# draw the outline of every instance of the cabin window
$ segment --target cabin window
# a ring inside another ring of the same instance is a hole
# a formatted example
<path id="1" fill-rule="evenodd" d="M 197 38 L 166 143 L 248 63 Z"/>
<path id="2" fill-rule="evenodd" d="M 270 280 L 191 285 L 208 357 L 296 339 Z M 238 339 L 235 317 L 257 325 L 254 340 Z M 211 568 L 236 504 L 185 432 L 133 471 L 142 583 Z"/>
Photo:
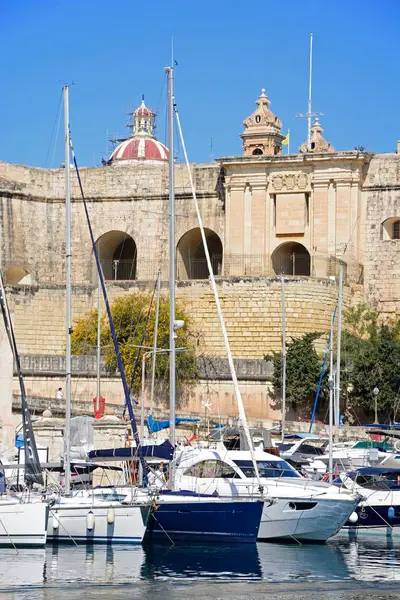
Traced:
<path id="1" fill-rule="evenodd" d="M 185 476 L 190 476 L 200 478 L 230 478 L 239 477 L 233 467 L 222 461 L 216 460 L 206 460 L 198 463 L 187 469 L 184 473 Z"/>
<path id="2" fill-rule="evenodd" d="M 257 460 L 257 464 L 260 476 L 261 478 L 280 477 L 300 477 L 300 474 L 296 471 L 285 461 L 267 461 L 265 460 L 261 461 Z M 235 463 L 243 472 L 246 477 L 255 477 L 255 472 L 253 464 L 251 460 L 236 460 Z"/>

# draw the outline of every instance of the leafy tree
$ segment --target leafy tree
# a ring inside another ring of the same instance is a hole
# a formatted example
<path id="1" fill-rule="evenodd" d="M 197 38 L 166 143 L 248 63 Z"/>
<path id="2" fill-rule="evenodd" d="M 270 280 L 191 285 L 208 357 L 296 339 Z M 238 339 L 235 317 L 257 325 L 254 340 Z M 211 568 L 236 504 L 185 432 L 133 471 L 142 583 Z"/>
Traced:
<path id="1" fill-rule="evenodd" d="M 302 337 L 291 339 L 286 348 L 286 397 L 292 408 L 297 411 L 300 415 L 311 416 L 311 410 L 320 375 L 321 363 L 313 343 L 321 336 L 321 332 L 305 333 Z M 282 356 L 281 352 L 274 352 L 264 357 L 265 360 L 272 361 L 273 367 L 273 383 L 276 397 L 281 394 L 282 374 Z M 325 375 L 320 397 L 320 409 L 326 398 L 326 375 Z"/>
<path id="2" fill-rule="evenodd" d="M 348 403 L 355 407 L 360 406 L 370 418 L 374 414 L 375 400 L 377 404 L 379 420 L 389 421 L 395 419 L 399 403 L 400 379 L 400 344 L 398 336 L 398 324 L 387 324 L 379 325 L 375 324 L 364 337 L 359 337 L 345 331 L 342 340 L 342 364 L 341 368 L 342 382 L 341 388 L 348 391 Z M 379 391 L 376 398 L 373 391 L 376 387 Z"/>
<path id="3" fill-rule="evenodd" d="M 139 351 L 139 367 L 136 372 L 132 390 L 137 393 L 141 386 L 141 370 L 143 351 L 136 346 L 141 345 L 144 326 L 151 300 L 150 294 L 138 292 L 117 299 L 112 303 L 111 310 L 122 359 L 129 384 Z M 194 348 L 195 339 L 190 327 L 190 319 L 184 309 L 176 304 L 176 318 L 185 321 L 185 326 L 177 331 L 176 347 L 186 349 L 177 353 L 176 364 L 177 387 L 182 400 L 191 382 L 197 377 L 197 372 Z M 72 337 L 72 353 L 77 354 L 92 354 L 96 351 L 97 335 L 97 309 L 78 320 L 74 325 Z M 118 369 L 107 316 L 105 313 L 101 318 L 101 344 L 102 356 L 109 371 L 113 372 Z M 157 338 L 157 347 L 163 349 L 169 349 L 169 298 L 162 295 L 160 299 L 159 320 Z M 156 379 L 158 383 L 158 395 L 166 398 L 169 387 L 169 352 L 157 353 L 156 368 Z M 154 336 L 155 318 L 155 301 L 150 314 L 144 345 L 152 348 Z M 147 368 L 150 372 L 151 357 L 146 362 Z"/>
<path id="4" fill-rule="evenodd" d="M 344 311 L 344 330 L 342 334 L 341 373 L 341 412 L 357 412 L 360 408 L 366 421 L 372 421 L 376 401 L 379 421 L 395 420 L 400 406 L 400 318 L 395 318 L 382 323 L 379 314 L 364 303 Z M 320 375 L 321 362 L 315 350 L 313 342 L 322 334 L 308 333 L 300 338 L 292 340 L 287 346 L 287 400 L 299 414 L 309 415 Z M 276 396 L 281 393 L 282 353 L 274 353 L 264 358 L 273 362 L 273 383 Z M 325 414 L 329 395 L 328 380 L 328 369 L 326 369 L 320 396 L 319 413 Z M 373 391 L 376 387 L 379 391 L 376 397 Z"/>

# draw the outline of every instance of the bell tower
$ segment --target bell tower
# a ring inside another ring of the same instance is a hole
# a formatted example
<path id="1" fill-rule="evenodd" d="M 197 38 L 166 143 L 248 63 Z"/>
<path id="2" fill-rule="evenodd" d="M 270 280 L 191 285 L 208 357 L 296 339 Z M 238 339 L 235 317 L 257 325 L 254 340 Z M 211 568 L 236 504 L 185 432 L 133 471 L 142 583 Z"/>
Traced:
<path id="1" fill-rule="evenodd" d="M 282 142 L 285 137 L 281 132 L 282 123 L 278 117 L 269 109 L 270 102 L 265 92 L 266 90 L 262 88 L 261 93 L 256 102 L 257 108 L 251 115 L 244 120 L 244 131 L 241 136 L 243 143 L 243 152 L 244 156 L 258 156 L 262 155 L 273 156 L 279 154 L 282 148 Z"/>

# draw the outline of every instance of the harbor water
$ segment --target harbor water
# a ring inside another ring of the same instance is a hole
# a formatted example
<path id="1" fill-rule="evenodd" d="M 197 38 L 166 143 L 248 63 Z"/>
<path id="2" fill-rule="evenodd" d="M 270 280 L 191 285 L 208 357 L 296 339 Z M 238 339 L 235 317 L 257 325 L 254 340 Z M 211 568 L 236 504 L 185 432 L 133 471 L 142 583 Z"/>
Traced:
<path id="1" fill-rule="evenodd" d="M 108 600 L 130 599 L 145 600 L 169 600 L 219 598 L 234 600 L 239 598 L 256 599 L 268 598 L 301 600 L 322 598 L 328 600 L 340 599 L 353 600 L 400 598 L 400 540 L 390 538 L 349 540 L 347 536 L 342 535 L 323 545 L 265 544 L 232 546 L 162 545 L 145 547 L 119 546 L 49 546 L 42 550 L 2 550 L 0 554 L 0 598 L 11 600 L 71 600 L 77 598 Z"/>

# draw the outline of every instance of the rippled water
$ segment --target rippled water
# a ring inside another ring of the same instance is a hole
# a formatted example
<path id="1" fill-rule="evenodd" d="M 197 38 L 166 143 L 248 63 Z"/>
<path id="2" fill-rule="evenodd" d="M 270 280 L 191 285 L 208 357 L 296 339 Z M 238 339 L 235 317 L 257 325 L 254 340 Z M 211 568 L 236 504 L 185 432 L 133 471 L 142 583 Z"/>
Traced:
<path id="1" fill-rule="evenodd" d="M 44 550 L 20 550 L 17 555 L 12 549 L 0 551 L 0 598 L 27 600 L 71 600 L 76 598 L 113 600 L 131 598 L 143 600 L 170 600 L 210 598 L 251 599 L 271 598 L 280 599 L 295 598 L 299 600 L 316 598 L 358 600 L 392 598 L 400 598 L 400 540 L 382 539 L 368 539 L 350 540 L 346 537 L 340 537 L 324 545 L 298 545 L 267 544 L 228 546 L 200 546 L 196 545 L 139 547 L 124 546 L 102 547 L 49 546 Z"/>

